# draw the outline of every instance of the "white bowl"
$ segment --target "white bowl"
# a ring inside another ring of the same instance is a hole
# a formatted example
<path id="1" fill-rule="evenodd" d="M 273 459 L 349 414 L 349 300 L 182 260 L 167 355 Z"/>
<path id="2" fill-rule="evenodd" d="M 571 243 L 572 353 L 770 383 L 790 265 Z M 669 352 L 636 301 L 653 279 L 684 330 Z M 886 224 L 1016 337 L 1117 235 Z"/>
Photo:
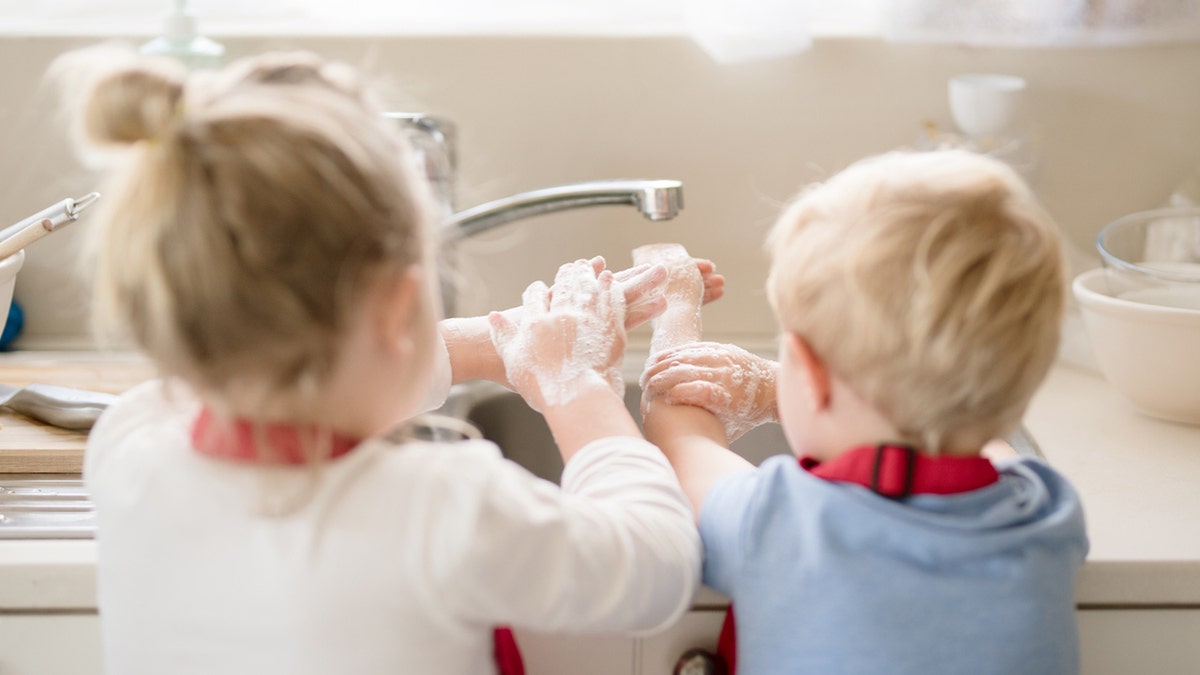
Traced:
<path id="1" fill-rule="evenodd" d="M 1079 304 L 1096 360 L 1105 378 L 1144 415 L 1189 424 L 1200 424 L 1200 310 L 1150 304 L 1111 295 L 1104 269 L 1094 269 L 1079 275 L 1073 282 L 1073 292 Z"/>
<path id="2" fill-rule="evenodd" d="M 0 333 L 2 333 L 7 321 L 17 274 L 23 265 L 26 253 L 22 250 L 17 253 L 0 261 Z"/>

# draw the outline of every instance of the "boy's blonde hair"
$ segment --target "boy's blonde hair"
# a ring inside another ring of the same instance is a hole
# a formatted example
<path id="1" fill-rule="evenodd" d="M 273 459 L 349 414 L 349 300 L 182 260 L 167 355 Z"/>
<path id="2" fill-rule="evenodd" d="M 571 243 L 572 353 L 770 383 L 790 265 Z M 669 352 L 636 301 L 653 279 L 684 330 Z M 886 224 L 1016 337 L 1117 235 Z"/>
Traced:
<path id="1" fill-rule="evenodd" d="M 178 376 L 219 401 L 232 391 L 303 400 L 314 397 L 334 369 L 340 341 L 365 291 L 380 275 L 402 272 L 411 265 L 430 261 L 429 206 L 423 185 L 412 177 L 400 130 L 387 120 L 355 70 L 305 53 L 275 54 L 241 60 L 220 71 L 189 74 L 171 62 L 124 56 L 102 49 L 87 58 L 113 61 L 91 85 L 78 116 L 85 139 L 95 146 L 125 148 L 124 165 L 104 191 L 103 212 L 92 224 L 96 256 L 95 319 L 102 330 L 125 329 L 167 375 Z"/>
<path id="2" fill-rule="evenodd" d="M 894 153 L 863 160 L 801 195 L 780 218 L 766 242 L 773 261 L 766 289 L 783 330 L 800 334 L 828 367 L 897 427 L 905 441 L 932 453 L 976 448 L 1016 427 L 1056 354 L 1065 295 L 1064 264 L 1054 224 L 1019 177 L 1001 162 L 963 151 Z"/>

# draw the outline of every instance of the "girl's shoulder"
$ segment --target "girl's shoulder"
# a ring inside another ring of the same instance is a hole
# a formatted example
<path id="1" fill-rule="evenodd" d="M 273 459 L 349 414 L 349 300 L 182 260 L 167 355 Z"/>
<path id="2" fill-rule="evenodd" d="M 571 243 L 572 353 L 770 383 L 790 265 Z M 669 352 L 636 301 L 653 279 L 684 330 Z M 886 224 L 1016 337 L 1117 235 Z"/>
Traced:
<path id="1" fill-rule="evenodd" d="M 189 388 L 181 382 L 163 379 L 153 379 L 142 383 L 120 394 L 101 416 L 89 435 L 89 439 L 111 435 L 118 429 L 134 425 L 148 425 L 158 423 L 169 423 L 177 419 L 193 417 L 199 410 L 199 402 Z"/>
<path id="2" fill-rule="evenodd" d="M 154 379 L 138 385 L 123 393 L 104 411 L 88 435 L 86 463 L 91 463 L 115 447 L 128 444 L 135 439 L 152 442 L 161 437 L 163 443 L 171 443 L 185 437 L 188 432 L 188 426 L 199 410 L 199 402 L 184 385 L 161 379 Z"/>

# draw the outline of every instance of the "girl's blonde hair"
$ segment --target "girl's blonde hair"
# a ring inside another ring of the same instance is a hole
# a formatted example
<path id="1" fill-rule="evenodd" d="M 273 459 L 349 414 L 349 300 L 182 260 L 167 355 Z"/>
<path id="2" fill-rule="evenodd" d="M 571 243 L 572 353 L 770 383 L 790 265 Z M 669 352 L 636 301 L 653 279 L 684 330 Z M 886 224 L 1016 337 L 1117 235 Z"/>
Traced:
<path id="1" fill-rule="evenodd" d="M 377 277 L 429 260 L 431 212 L 423 184 L 411 176 L 401 132 L 386 118 L 355 69 L 302 52 L 246 58 L 220 71 L 189 74 L 171 62 L 130 57 L 116 59 L 91 83 L 78 116 L 85 139 L 94 146 L 124 148 L 124 163 L 104 192 L 104 212 L 91 224 L 96 258 L 95 319 L 103 334 L 125 330 L 168 376 L 176 376 L 218 401 L 234 390 L 270 396 L 313 397 L 333 371 L 340 341 L 363 293 Z M 111 59 L 110 50 L 100 50 L 86 60 Z"/>
<path id="2" fill-rule="evenodd" d="M 1005 164 L 976 154 L 952 151 L 928 153 L 892 153 L 864 160 L 801 195 L 781 216 L 767 241 L 772 260 L 767 292 L 783 329 L 803 336 L 819 357 L 859 395 L 890 419 L 907 442 L 935 453 L 951 449 L 975 448 L 1015 427 L 1056 355 L 1065 296 L 1064 264 L 1055 225 L 1018 176 Z"/>

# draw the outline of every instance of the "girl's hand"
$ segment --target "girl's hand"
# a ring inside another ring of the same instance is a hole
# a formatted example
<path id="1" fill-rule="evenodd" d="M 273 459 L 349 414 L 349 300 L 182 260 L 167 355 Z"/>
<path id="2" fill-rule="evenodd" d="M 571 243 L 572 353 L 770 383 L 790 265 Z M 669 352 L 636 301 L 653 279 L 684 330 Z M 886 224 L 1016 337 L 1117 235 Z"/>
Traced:
<path id="1" fill-rule="evenodd" d="M 643 389 L 643 411 L 649 402 L 660 399 L 671 405 L 688 405 L 702 408 L 717 417 L 724 426 L 729 442 L 733 442 L 747 431 L 764 423 L 778 421 L 775 388 L 778 363 L 755 355 L 734 345 L 709 342 L 696 342 L 652 355 L 640 383 Z"/>
<path id="2" fill-rule="evenodd" d="M 625 300 L 610 271 L 596 272 L 592 261 L 581 260 L 559 267 L 552 294 L 543 282 L 534 282 L 524 291 L 521 315 L 493 312 L 489 316 L 491 337 L 497 353 L 503 361 L 508 381 L 530 406 L 539 411 L 568 403 L 578 395 L 601 387 L 610 389 L 620 396 L 623 392 L 620 366 L 625 347 Z"/>
<path id="3" fill-rule="evenodd" d="M 631 330 L 660 315 L 667 309 L 667 301 L 664 293 L 668 279 L 668 272 L 664 265 L 642 264 L 614 273 L 614 279 L 624 296 L 626 306 L 625 329 Z M 725 277 L 715 272 L 715 263 L 705 259 L 694 259 L 704 283 L 703 304 L 722 298 L 724 291 Z M 605 269 L 606 263 L 603 257 L 597 256 L 589 261 L 597 275 Z"/>
<path id="4" fill-rule="evenodd" d="M 707 304 L 723 297 L 725 280 L 724 276 L 715 272 L 715 263 L 708 259 L 693 258 L 697 265 L 698 270 L 701 274 L 704 285 L 704 292 L 702 304 Z"/>
<path id="5" fill-rule="evenodd" d="M 506 375 L 506 367 L 495 348 L 491 334 L 490 319 L 486 316 L 444 319 L 439 326 L 450 357 L 451 381 L 457 383 L 478 379 L 493 381 L 511 388 Z M 625 327 L 630 329 L 659 316 L 666 309 L 665 292 L 668 271 L 661 265 L 642 265 L 614 273 L 614 286 L 618 287 L 626 302 Z M 696 259 L 696 264 L 704 281 L 704 303 L 716 300 L 723 295 L 725 277 L 715 273 L 715 267 L 711 261 Z M 523 320 L 525 308 L 518 306 L 502 311 L 509 323 L 520 324 Z M 588 261 L 597 275 L 605 270 L 605 262 L 602 257 L 596 257 Z"/>

